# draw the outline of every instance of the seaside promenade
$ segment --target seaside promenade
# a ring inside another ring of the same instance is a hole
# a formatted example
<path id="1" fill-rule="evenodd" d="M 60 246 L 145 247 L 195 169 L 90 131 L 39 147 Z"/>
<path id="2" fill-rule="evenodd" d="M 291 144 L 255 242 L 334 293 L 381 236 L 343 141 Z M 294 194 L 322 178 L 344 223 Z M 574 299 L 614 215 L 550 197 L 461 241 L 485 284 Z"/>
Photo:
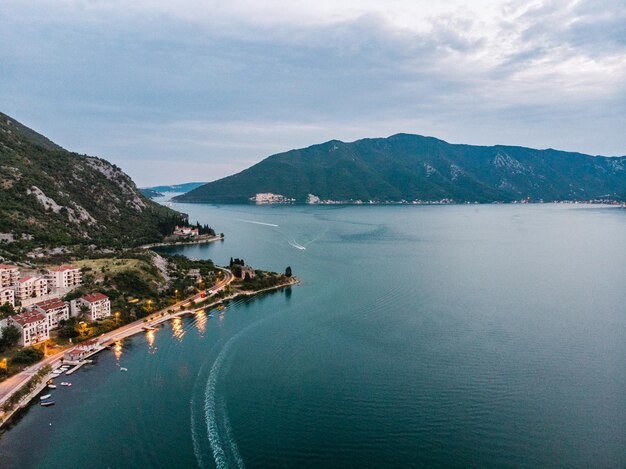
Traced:
<path id="1" fill-rule="evenodd" d="M 215 294 L 223 289 L 233 281 L 234 277 L 230 270 L 218 267 L 224 274 L 224 278 L 211 287 L 201 292 L 180 301 L 163 309 L 150 314 L 147 318 L 143 318 L 113 330 L 98 337 L 98 343 L 104 344 L 117 341 L 140 332 L 146 327 L 168 319 L 174 315 L 180 313 L 180 309 L 192 305 L 196 300 L 210 296 Z M 50 356 L 0 383 L 0 408 L 11 395 L 21 387 L 41 369 L 46 365 L 50 365 L 53 369 L 60 365 L 65 353 L 77 346 L 74 346 Z M 4 423 L 5 419 L 0 419 L 0 426 Z M 23 400 L 28 403 L 29 397 Z"/>

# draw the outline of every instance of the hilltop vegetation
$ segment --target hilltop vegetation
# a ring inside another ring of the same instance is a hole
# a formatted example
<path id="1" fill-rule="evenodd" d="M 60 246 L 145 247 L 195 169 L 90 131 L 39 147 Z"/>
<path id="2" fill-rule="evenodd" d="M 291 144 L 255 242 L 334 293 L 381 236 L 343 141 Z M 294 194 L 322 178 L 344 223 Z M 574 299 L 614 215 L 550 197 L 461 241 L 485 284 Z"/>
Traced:
<path id="1" fill-rule="evenodd" d="M 255 194 L 269 192 L 296 199 L 299 203 L 305 202 L 308 194 L 313 194 L 323 200 L 348 201 L 438 201 L 446 198 L 458 202 L 505 202 L 529 198 L 536 200 L 585 200 L 597 198 L 620 199 L 626 195 L 626 158 L 597 157 L 576 153 L 497 145 L 489 147 L 451 144 L 435 138 L 415 135 L 399 134 L 388 138 L 366 139 L 348 143 L 335 140 L 305 148 L 274 155 L 239 173 L 207 184 L 174 199 L 182 202 L 247 203 Z"/>
<path id="2" fill-rule="evenodd" d="M 161 240 L 164 235 L 170 233 L 175 225 L 186 221 L 186 216 L 151 201 L 141 194 L 129 176 L 116 166 L 102 159 L 69 152 L 0 112 L 0 256 L 13 260 L 34 249 L 58 249 L 62 246 L 69 251 L 90 246 L 94 248 L 109 248 L 128 247 Z"/>

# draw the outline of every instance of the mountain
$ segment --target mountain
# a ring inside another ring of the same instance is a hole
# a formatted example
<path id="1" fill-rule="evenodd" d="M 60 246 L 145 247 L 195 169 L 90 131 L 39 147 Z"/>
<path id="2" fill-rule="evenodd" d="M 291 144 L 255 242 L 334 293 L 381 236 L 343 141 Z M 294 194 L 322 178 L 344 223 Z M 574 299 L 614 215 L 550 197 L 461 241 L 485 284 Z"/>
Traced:
<path id="1" fill-rule="evenodd" d="M 0 254 L 24 252 L 28 249 L 77 245 L 103 247 L 127 247 L 160 240 L 175 224 L 185 220 L 186 216 L 151 201 L 141 194 L 129 176 L 116 166 L 100 158 L 81 155 L 66 150 L 8 116 L 0 112 L 0 241 Z"/>
<path id="2" fill-rule="evenodd" d="M 348 144 L 337 140 L 274 155 L 239 173 L 207 184 L 174 199 L 181 202 L 244 203 L 256 194 L 270 192 L 305 202 L 310 193 L 324 200 L 349 201 L 436 201 L 447 198 L 458 202 L 471 201 L 485 202 L 500 201 L 505 202 L 529 198 L 547 200 L 584 200 L 603 197 L 626 197 L 626 157 L 616 158 L 593 156 L 550 149 L 544 150 L 510 146 L 479 146 L 451 144 L 436 138 L 405 134 L 398 134 L 387 138 L 363 139 Z"/>
<path id="3" fill-rule="evenodd" d="M 153 197 L 156 195 L 148 195 L 154 193 L 161 194 L 165 192 L 172 192 L 185 193 L 197 188 L 206 184 L 206 182 L 190 182 L 186 183 L 171 185 L 165 185 L 143 188 L 140 189 L 145 196 Z"/>

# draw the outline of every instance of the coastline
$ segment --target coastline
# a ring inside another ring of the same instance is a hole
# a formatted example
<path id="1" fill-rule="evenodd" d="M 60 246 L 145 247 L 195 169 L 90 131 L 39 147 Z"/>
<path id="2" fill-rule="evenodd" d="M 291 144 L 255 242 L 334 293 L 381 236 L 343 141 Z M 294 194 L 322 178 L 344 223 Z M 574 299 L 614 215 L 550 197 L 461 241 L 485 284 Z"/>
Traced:
<path id="1" fill-rule="evenodd" d="M 156 247 L 179 246 L 186 245 L 205 244 L 217 241 L 224 240 L 225 238 L 221 236 L 214 236 L 211 237 L 194 240 L 177 241 L 167 242 L 153 243 L 144 245 L 137 247 L 140 249 L 151 249 Z"/>
<path id="2" fill-rule="evenodd" d="M 189 315 L 201 310 L 207 310 L 231 300 L 241 297 L 248 297 L 300 284 L 300 280 L 296 277 L 289 277 L 286 282 L 259 290 L 236 291 L 229 295 L 197 308 L 192 307 L 195 300 L 201 297 L 198 293 L 169 307 L 102 335 L 98 339 L 98 348 L 91 351 L 77 365 L 72 367 L 72 372 L 87 363 L 89 358 L 99 353 L 116 342 L 140 333 L 148 327 L 153 327 L 171 319 L 182 316 Z M 10 423 L 13 417 L 23 409 L 27 408 L 40 392 L 46 388 L 48 380 L 60 377 L 52 374 L 52 371 L 62 365 L 64 353 L 73 348 L 68 348 L 34 365 L 15 376 L 24 375 L 22 381 L 3 396 L 0 402 L 0 430 L 6 425 Z M 16 403 L 11 410 L 4 412 L 1 407 L 17 392 L 21 389 L 46 366 L 50 366 L 50 372 L 41 377 L 41 381 L 35 385 L 33 389 Z M 228 273 L 220 285 L 209 290 L 213 296 L 230 284 L 234 278 L 228 269 L 221 269 Z M 192 308 L 175 311 L 176 307 L 191 307 Z"/>

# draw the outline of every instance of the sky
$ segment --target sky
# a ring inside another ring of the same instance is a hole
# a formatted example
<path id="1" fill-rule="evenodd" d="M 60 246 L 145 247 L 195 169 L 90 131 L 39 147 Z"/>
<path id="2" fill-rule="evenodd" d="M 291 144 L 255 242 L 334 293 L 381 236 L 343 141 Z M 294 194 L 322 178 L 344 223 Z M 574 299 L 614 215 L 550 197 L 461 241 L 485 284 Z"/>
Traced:
<path id="1" fill-rule="evenodd" d="M 438 137 L 451 143 L 518 145 L 614 156 L 626 154 L 626 6 L 623 0 L 467 1 L 379 0 L 263 0 L 176 0 L 0 0 L 0 110 L 72 151 L 99 156 L 121 166 L 140 186 L 215 180 L 242 170 L 272 154 L 335 139 L 350 141 L 367 137 L 384 137 L 402 132 Z"/>

